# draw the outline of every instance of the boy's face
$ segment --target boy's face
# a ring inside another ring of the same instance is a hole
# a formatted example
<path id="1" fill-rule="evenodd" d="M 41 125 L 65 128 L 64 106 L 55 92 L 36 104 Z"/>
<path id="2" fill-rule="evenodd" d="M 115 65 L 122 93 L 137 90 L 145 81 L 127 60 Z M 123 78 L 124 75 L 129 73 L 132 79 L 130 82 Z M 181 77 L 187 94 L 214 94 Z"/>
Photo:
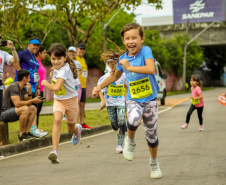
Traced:
<path id="1" fill-rule="evenodd" d="M 127 31 L 124 33 L 123 42 L 129 52 L 130 55 L 136 55 L 140 50 L 142 46 L 142 44 L 144 41 L 144 37 L 141 37 L 139 33 L 139 30 L 137 29 L 132 29 L 128 31 Z"/>

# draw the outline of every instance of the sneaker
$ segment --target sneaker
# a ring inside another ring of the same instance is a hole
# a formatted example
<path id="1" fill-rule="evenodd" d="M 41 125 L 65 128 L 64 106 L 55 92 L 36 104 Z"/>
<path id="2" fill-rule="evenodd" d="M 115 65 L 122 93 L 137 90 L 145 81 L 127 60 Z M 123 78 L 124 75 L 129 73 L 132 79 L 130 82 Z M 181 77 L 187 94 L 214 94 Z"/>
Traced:
<path id="1" fill-rule="evenodd" d="M 123 151 L 123 149 L 121 145 L 117 145 L 116 149 L 116 153 L 122 153 Z"/>
<path id="2" fill-rule="evenodd" d="M 57 164 L 61 161 L 59 161 L 57 152 L 54 150 L 53 150 L 49 153 L 48 158 L 52 163 L 53 164 Z"/>
<path id="3" fill-rule="evenodd" d="M 35 137 L 40 138 L 40 137 L 44 137 L 44 136 L 48 135 L 48 132 L 43 132 L 43 130 L 41 129 L 36 129 L 34 133 Z"/>
<path id="4" fill-rule="evenodd" d="M 184 123 L 181 127 L 181 129 L 187 129 L 188 128 L 188 124 L 186 123 Z"/>
<path id="5" fill-rule="evenodd" d="M 63 119 L 64 120 L 66 120 L 66 116 L 64 114 Z"/>
<path id="6" fill-rule="evenodd" d="M 199 131 L 203 131 L 204 129 L 204 125 L 200 125 L 199 127 Z"/>
<path id="7" fill-rule="evenodd" d="M 134 151 L 136 144 L 134 143 L 130 143 L 128 136 L 125 138 L 125 143 L 123 151 L 123 155 L 125 159 L 129 160 L 133 160 L 134 156 Z"/>
<path id="8" fill-rule="evenodd" d="M 90 127 L 84 123 L 82 124 L 82 128 L 85 128 L 87 130 L 91 130 L 93 128 L 91 127 Z"/>
<path id="9" fill-rule="evenodd" d="M 26 133 L 23 133 L 22 136 L 19 136 L 18 134 L 18 140 L 19 142 L 26 141 L 27 140 Z"/>
<path id="10" fill-rule="evenodd" d="M 161 178 L 162 177 L 162 173 L 159 166 L 159 165 L 158 161 L 157 163 L 149 163 L 150 167 L 151 174 L 150 175 L 151 178 Z"/>
<path id="11" fill-rule="evenodd" d="M 74 145 L 78 144 L 81 138 L 81 132 L 82 126 L 80 124 L 76 124 L 77 128 L 78 126 L 78 131 L 79 131 L 77 135 L 74 133 L 73 132 L 72 141 L 73 146 Z"/>
<path id="12" fill-rule="evenodd" d="M 26 134 L 26 138 L 27 140 L 31 140 L 35 139 L 35 136 L 29 132 Z"/>

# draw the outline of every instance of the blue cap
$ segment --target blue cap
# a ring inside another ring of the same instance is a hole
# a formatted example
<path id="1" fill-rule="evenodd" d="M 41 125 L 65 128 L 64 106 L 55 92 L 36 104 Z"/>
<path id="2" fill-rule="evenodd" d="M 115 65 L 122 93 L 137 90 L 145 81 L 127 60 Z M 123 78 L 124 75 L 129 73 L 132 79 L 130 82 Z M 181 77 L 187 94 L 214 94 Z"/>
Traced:
<path id="1" fill-rule="evenodd" d="M 37 39 L 32 39 L 34 40 L 30 40 L 28 44 L 37 44 L 41 45 L 40 41 Z"/>

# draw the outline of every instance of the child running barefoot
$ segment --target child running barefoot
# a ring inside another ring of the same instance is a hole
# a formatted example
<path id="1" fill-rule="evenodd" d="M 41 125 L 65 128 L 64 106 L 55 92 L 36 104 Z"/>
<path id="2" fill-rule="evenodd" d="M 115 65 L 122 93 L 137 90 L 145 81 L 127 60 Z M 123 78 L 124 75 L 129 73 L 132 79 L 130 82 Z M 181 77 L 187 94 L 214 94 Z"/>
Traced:
<path id="1" fill-rule="evenodd" d="M 74 79 L 77 79 L 77 74 L 76 67 L 74 63 L 70 58 L 66 56 L 66 50 L 62 44 L 58 43 L 53 43 L 50 47 L 47 52 L 50 57 L 53 67 L 54 71 L 50 74 L 51 78 L 51 84 L 44 80 L 41 83 L 41 84 L 54 92 L 54 102 L 53 106 L 54 120 L 52 135 L 53 150 L 49 154 L 48 159 L 53 163 L 59 163 L 58 154 L 58 146 L 60 138 L 60 130 L 62 123 L 63 116 L 66 114 L 67 120 L 67 128 L 69 133 L 73 133 L 72 140 L 72 144 L 76 145 L 79 141 L 81 137 L 81 128 L 82 128 L 80 124 L 76 124 L 78 105 L 78 95 L 75 89 Z"/>
<path id="2" fill-rule="evenodd" d="M 125 110 L 124 85 L 127 90 L 126 82 L 126 78 L 124 72 L 121 77 L 116 81 L 110 85 L 102 89 L 103 90 L 99 92 L 99 95 L 102 101 L 102 106 L 101 104 L 100 110 L 104 109 L 107 105 L 107 110 L 109 115 L 112 128 L 116 131 L 119 129 L 118 139 L 118 143 L 116 148 L 116 152 L 121 154 L 123 150 L 122 147 L 123 142 L 125 133 L 127 129 L 126 126 L 126 108 Z M 115 69 L 117 61 L 120 55 L 112 51 L 108 51 L 110 52 L 103 53 L 101 56 L 101 60 L 103 60 L 108 66 L 111 70 L 111 73 L 109 72 L 104 75 L 99 79 L 98 84 L 102 83 L 105 79 L 115 72 Z"/>
<path id="3" fill-rule="evenodd" d="M 186 129 L 188 128 L 189 120 L 190 122 L 190 117 L 194 110 L 197 109 L 198 116 L 199 120 L 199 131 L 203 131 L 204 130 L 202 114 L 204 105 L 203 97 L 201 89 L 201 82 L 199 76 L 194 74 L 195 75 L 192 75 L 190 80 L 192 96 L 190 97 L 191 101 L 191 105 L 188 112 L 187 111 L 186 121 L 181 127 L 182 129 Z"/>
<path id="4" fill-rule="evenodd" d="M 124 26 L 121 32 L 123 42 L 127 49 L 127 52 L 120 56 L 117 65 L 115 73 L 107 78 L 92 91 L 94 95 L 101 91 L 105 87 L 111 84 L 120 78 L 123 72 L 125 73 L 127 82 L 127 86 L 129 87 L 126 100 L 128 124 L 127 125 L 127 129 L 128 135 L 125 140 L 125 145 L 123 151 L 123 155 L 125 159 L 129 160 L 133 160 L 134 156 L 134 150 L 136 145 L 135 136 L 136 131 L 141 122 L 142 117 L 143 118 L 145 134 L 150 153 L 150 157 L 149 162 L 151 171 L 150 178 L 161 178 L 162 175 L 157 158 L 158 146 L 159 143 L 157 133 L 158 107 L 156 98 L 159 88 L 156 80 L 154 75 L 155 69 L 155 60 L 152 54 L 151 49 L 147 46 L 142 47 L 142 43 L 144 42 L 144 33 L 142 28 L 139 24 L 135 23 L 131 23 Z"/>

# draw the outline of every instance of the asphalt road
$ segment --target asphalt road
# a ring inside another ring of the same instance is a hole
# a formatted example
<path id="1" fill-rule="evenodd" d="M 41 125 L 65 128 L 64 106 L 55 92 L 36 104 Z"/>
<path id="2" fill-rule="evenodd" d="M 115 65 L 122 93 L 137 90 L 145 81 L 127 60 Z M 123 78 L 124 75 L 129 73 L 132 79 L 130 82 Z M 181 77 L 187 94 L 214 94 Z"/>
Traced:
<path id="1" fill-rule="evenodd" d="M 142 124 L 139 128 L 136 135 L 137 146 L 135 150 L 135 157 L 133 161 L 126 161 L 121 154 L 116 154 L 115 149 L 117 142 L 116 132 L 112 131 L 98 135 L 85 138 L 75 147 L 69 142 L 61 144 L 59 148 L 59 154 L 60 164 L 56 165 L 51 164 L 47 158 L 48 154 L 51 150 L 50 147 L 5 158 L 4 160 L 0 160 L 0 185 L 25 185 L 29 184 L 36 185 L 42 184 L 55 185 L 67 184 L 96 185 L 126 185 L 144 185 L 148 184 L 157 185 L 226 185 L 226 179 L 226 108 L 217 102 L 218 93 L 226 89 L 216 89 L 203 92 L 205 105 L 203 114 L 205 129 L 202 133 L 198 131 L 198 120 L 196 111 L 192 115 L 189 127 L 186 131 L 179 128 L 184 123 L 186 114 L 190 105 L 190 101 L 185 101 L 171 108 L 159 109 L 158 133 L 160 142 L 158 158 L 163 175 L 162 179 L 150 179 L 150 175 L 148 163 L 149 158 L 149 154 L 146 142 L 144 138 L 144 132 Z M 188 94 L 171 97 L 172 98 L 186 98 Z"/>

